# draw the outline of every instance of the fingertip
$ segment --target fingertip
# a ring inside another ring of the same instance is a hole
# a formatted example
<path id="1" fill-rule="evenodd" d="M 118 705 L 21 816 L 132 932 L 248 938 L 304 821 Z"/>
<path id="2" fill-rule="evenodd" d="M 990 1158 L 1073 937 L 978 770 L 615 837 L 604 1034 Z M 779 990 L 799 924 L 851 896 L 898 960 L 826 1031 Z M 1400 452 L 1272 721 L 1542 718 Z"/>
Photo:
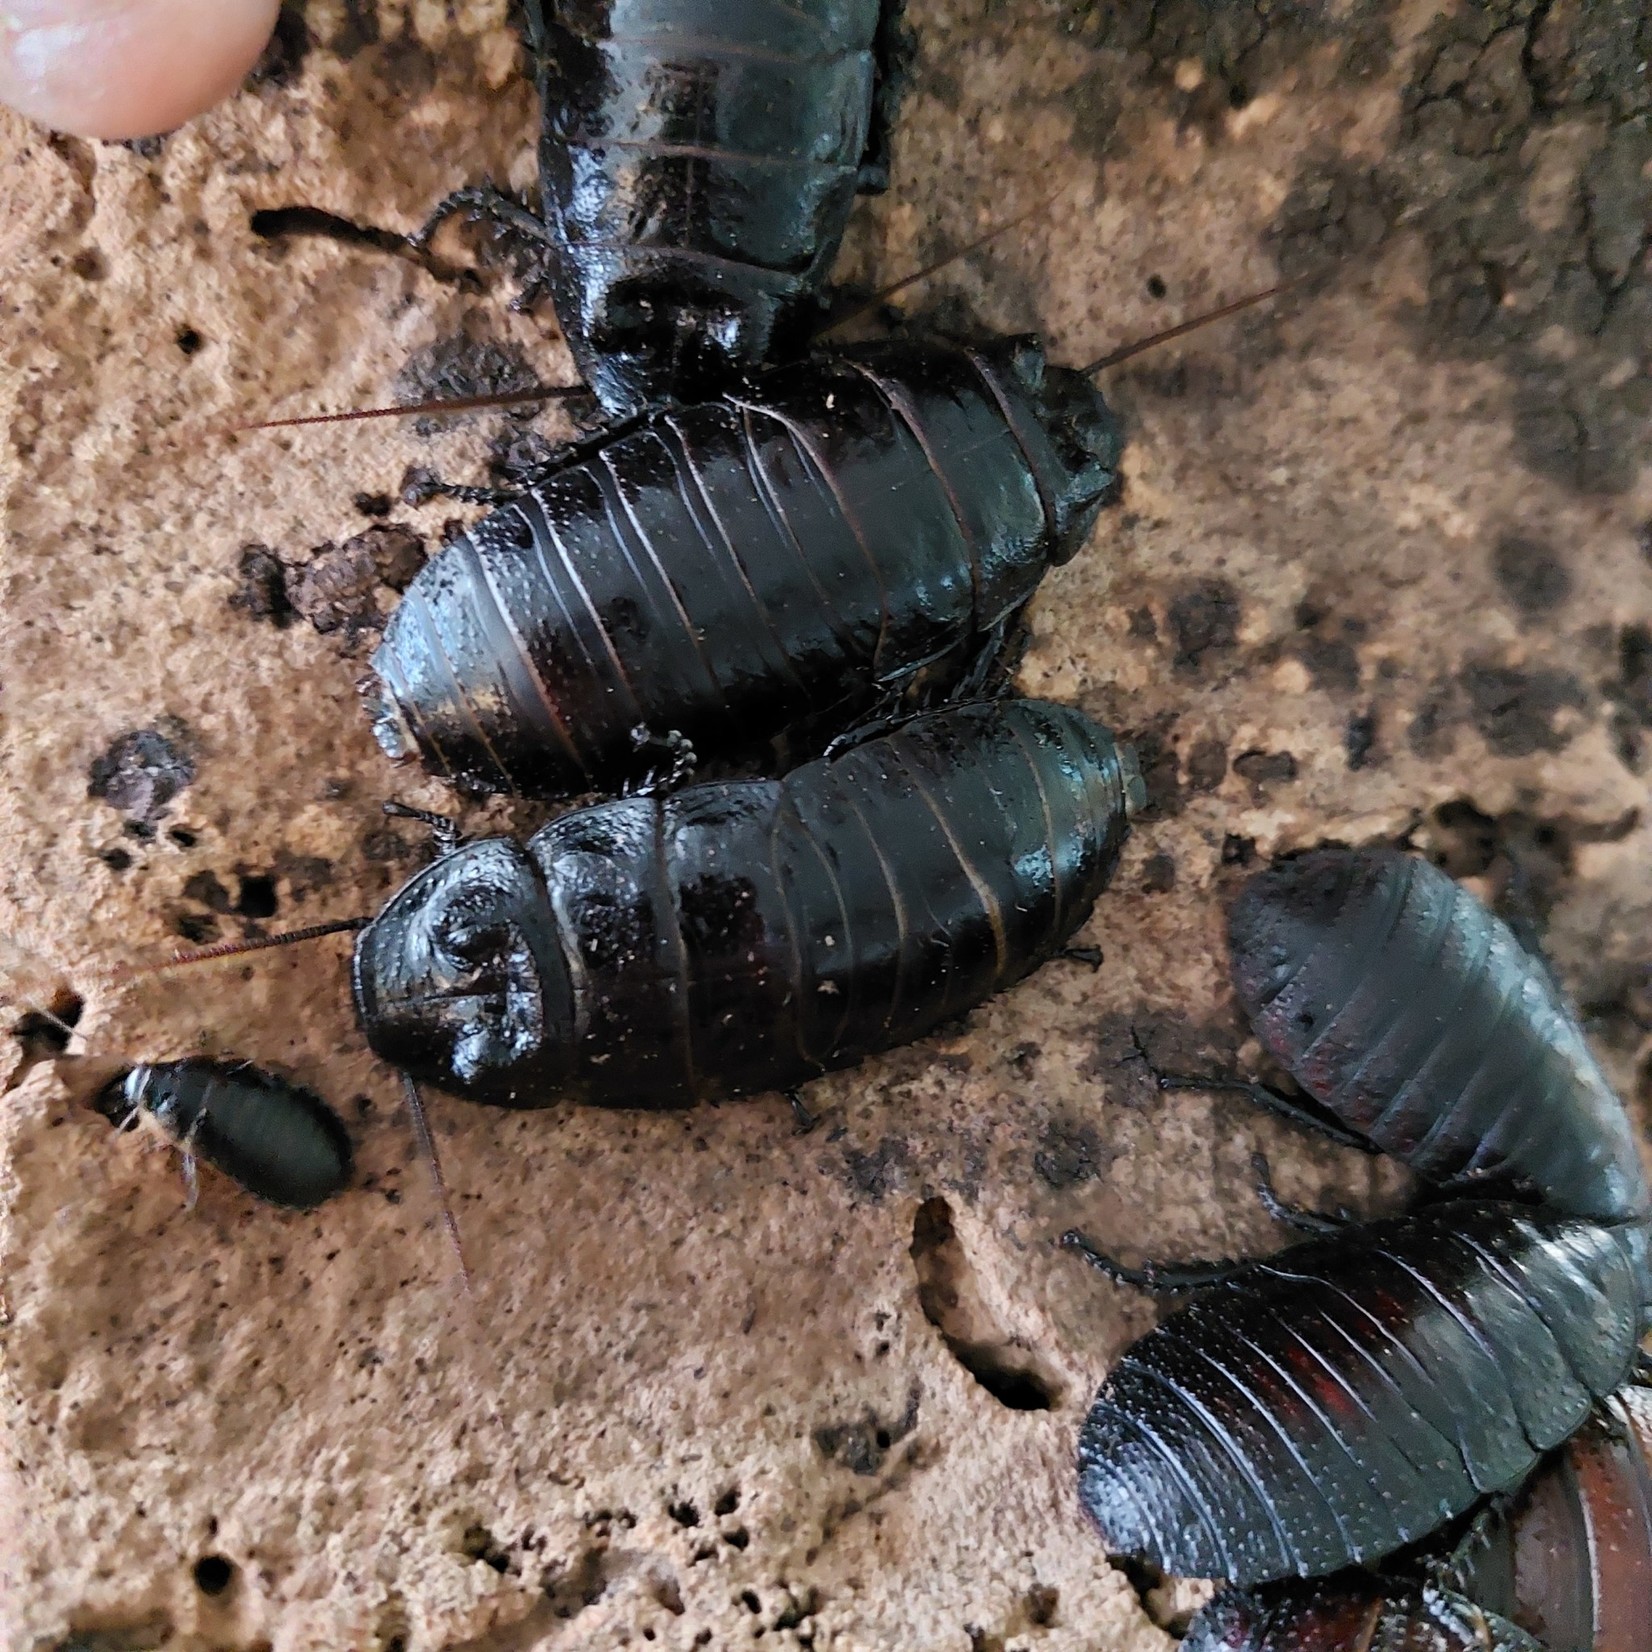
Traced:
<path id="1" fill-rule="evenodd" d="M 168 131 L 206 110 L 235 90 L 255 63 L 274 29 L 280 0 L 13 0 L 0 18 L 0 100 L 52 129 L 90 138 L 121 139 Z"/>

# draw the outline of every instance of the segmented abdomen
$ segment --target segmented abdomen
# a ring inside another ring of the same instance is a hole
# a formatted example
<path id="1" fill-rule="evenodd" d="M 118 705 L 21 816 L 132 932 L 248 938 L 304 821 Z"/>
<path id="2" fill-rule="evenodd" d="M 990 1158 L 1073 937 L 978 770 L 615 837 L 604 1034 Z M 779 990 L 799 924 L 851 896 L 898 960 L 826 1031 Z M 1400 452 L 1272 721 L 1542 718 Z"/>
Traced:
<path id="1" fill-rule="evenodd" d="M 867 142 L 876 69 L 873 50 L 879 19 L 878 0 L 846 0 L 800 8 L 773 0 L 612 0 L 553 8 L 548 21 L 550 80 L 544 119 L 554 206 L 572 252 L 587 248 L 615 259 L 635 249 L 697 253 L 800 277 L 823 271 L 837 249 Z"/>
<path id="2" fill-rule="evenodd" d="M 1505 1515 L 1499 1516 L 1469 1552 L 1455 1582 L 1477 1602 L 1516 1621 L 1540 1639 L 1549 1652 L 1643 1652 L 1652 1620 L 1652 1391 L 1631 1385 L 1605 1401 L 1589 1423 L 1537 1472 Z"/>
<path id="3" fill-rule="evenodd" d="M 1325 850 L 1279 863 L 1251 880 L 1230 915 L 1230 941 L 1239 996 L 1262 1043 L 1318 1101 L 1381 1148 L 1433 1180 L 1506 1169 L 1520 1174 L 1557 1208 L 1607 1221 L 1645 1213 L 1649 1195 L 1628 1116 L 1586 1046 L 1581 1030 L 1542 966 L 1479 901 L 1423 859 L 1392 852 Z"/>
<path id="4" fill-rule="evenodd" d="M 1512 1487 L 1584 1420 L 1593 1402 L 1622 1384 L 1635 1358 L 1640 1319 L 1637 1270 L 1624 1233 L 1555 1214 L 1484 1203 L 1441 1206 L 1427 1214 L 1373 1224 L 1248 1265 L 1234 1283 L 1199 1298 L 1128 1349 L 1097 1396 L 1080 1441 L 1080 1494 L 1111 1552 L 1141 1556 L 1169 1572 L 1253 1584 L 1286 1575 L 1314 1576 L 1374 1560 L 1425 1536 L 1486 1493 Z"/>
<path id="5" fill-rule="evenodd" d="M 409 587 L 375 656 L 378 737 L 393 757 L 419 750 L 428 766 L 468 788 L 553 796 L 614 787 L 651 761 L 635 749 L 634 730 L 683 733 L 701 754 L 746 750 L 801 720 L 832 712 L 845 726 L 876 694 L 939 656 L 975 642 L 1029 597 L 1047 567 L 1073 554 L 1116 479 L 1117 433 L 1104 402 L 1021 346 L 990 352 L 881 346 L 767 375 L 756 393 L 665 413 L 594 448 L 517 502 L 493 512 L 436 557 Z"/>
<path id="6" fill-rule="evenodd" d="M 657 1105 L 791 1086 L 921 1036 L 1035 969 L 1083 923 L 1114 865 L 1140 783 L 1106 731 L 1067 707 L 1017 701 L 953 708 L 775 782 L 691 786 L 662 800 L 633 799 L 572 812 L 549 824 L 527 846 L 542 872 L 573 983 L 573 1013 L 557 1091 L 596 1103 Z"/>
<path id="7" fill-rule="evenodd" d="M 1459 1595 L 1408 1581 L 1351 1573 L 1327 1580 L 1266 1586 L 1250 1591 L 1224 1591 L 1196 1616 L 1182 1642 L 1182 1652 L 1549 1652 L 1515 1624 L 1483 1611 Z"/>
<path id="8" fill-rule="evenodd" d="M 141 1114 L 149 1116 L 172 1141 L 267 1202 L 301 1209 L 316 1206 L 349 1185 L 354 1160 L 348 1133 L 336 1113 L 316 1094 L 246 1063 L 190 1058 L 172 1062 L 136 1066 L 101 1093 L 94 1105 L 114 1122 L 124 1124 Z"/>

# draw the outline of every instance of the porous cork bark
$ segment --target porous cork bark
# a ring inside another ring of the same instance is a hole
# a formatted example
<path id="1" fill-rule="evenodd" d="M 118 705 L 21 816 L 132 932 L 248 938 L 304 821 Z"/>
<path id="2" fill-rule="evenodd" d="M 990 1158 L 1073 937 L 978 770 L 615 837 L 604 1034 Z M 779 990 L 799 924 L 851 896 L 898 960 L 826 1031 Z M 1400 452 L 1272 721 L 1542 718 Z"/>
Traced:
<path id="1" fill-rule="evenodd" d="M 278 1213 L 210 1175 L 190 1211 L 172 1160 L 77 1104 L 74 1067 L 10 1037 L 0 1131 L 0 1614 L 8 1648 L 785 1648 L 1050 1652 L 1158 1648 L 1197 1591 L 1152 1589 L 1108 1565 L 1077 1509 L 1071 1456 L 1089 1394 L 1156 1308 L 1053 1247 L 1070 1224 L 1133 1256 L 1255 1252 L 1283 1242 L 1251 1195 L 1249 1154 L 1264 1147 L 1289 1197 L 1375 1210 L 1401 1193 L 1396 1173 L 1283 1128 L 1232 1097 L 1158 1093 L 1145 1065 L 1221 1069 L 1247 1053 L 1223 970 L 1222 908 L 1250 866 L 1288 847 L 1409 835 L 1541 937 L 1615 1076 L 1640 1107 L 1652 1003 L 1652 572 L 1646 56 L 1642 7 L 1584 3 L 1238 5 L 913 0 L 916 55 L 888 195 L 859 205 L 839 274 L 884 285 L 1059 191 L 1044 211 L 904 298 L 941 325 L 1039 331 L 1056 361 L 1077 362 L 1288 274 L 1289 295 L 1106 375 L 1130 434 L 1124 500 L 1036 602 L 1023 688 L 1080 704 L 1138 741 L 1153 797 L 1087 933 L 1105 964 L 1054 963 L 951 1033 L 811 1086 L 812 1135 L 774 1098 L 671 1117 L 556 1110 L 513 1117 L 437 1097 L 432 1112 L 476 1280 L 462 1298 L 390 1073 L 364 1051 L 338 941 L 122 986 L 110 970 L 188 944 L 372 910 L 427 852 L 421 833 L 381 816 L 384 797 L 446 808 L 440 787 L 381 758 L 355 700 L 376 623 L 455 509 L 398 502 L 408 465 L 472 479 L 529 427 L 501 416 L 232 436 L 234 422 L 572 370 L 550 316 L 508 314 L 511 279 L 456 233 L 432 266 L 385 249 L 457 183 L 531 180 L 535 114 L 502 0 L 292 9 L 259 75 L 224 107 L 155 144 L 97 146 L 0 117 L 0 430 L 4 430 L 0 915 L 8 1017 L 84 1001 L 72 1049 L 88 1060 L 233 1052 L 285 1070 L 335 1100 L 359 1143 L 359 1185 L 312 1215 Z M 465 824 L 532 826 L 533 812 L 496 805 Z"/>

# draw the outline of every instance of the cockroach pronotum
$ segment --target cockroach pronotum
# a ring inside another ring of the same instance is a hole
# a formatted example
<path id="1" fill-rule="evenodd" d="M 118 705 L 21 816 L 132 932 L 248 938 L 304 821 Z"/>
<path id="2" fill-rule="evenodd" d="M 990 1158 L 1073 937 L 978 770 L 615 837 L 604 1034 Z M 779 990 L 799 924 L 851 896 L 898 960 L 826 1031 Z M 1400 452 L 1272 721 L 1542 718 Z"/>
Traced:
<path id="1" fill-rule="evenodd" d="M 335 1111 L 314 1092 L 246 1063 L 190 1058 L 170 1062 L 136 1065 L 97 1090 L 90 1104 L 119 1128 L 147 1125 L 182 1151 L 193 1200 L 193 1161 L 209 1164 L 258 1198 L 279 1206 L 309 1210 L 347 1187 L 354 1167 L 349 1133 Z"/>
<path id="2" fill-rule="evenodd" d="M 1223 1591 L 1196 1616 L 1181 1644 L 1183 1652 L 1560 1652 L 1560 1648 L 1543 1646 L 1523 1629 L 1460 1595 L 1427 1584 L 1386 1580 L 1353 1572 L 1323 1581 L 1267 1586 L 1251 1591 Z"/>
<path id="3" fill-rule="evenodd" d="M 886 187 L 900 0 L 833 0 L 798 7 L 780 0 L 583 0 L 577 5 L 524 0 L 541 110 L 538 213 L 487 186 L 461 189 L 441 205 L 420 239 L 456 210 L 489 220 L 539 255 L 520 305 L 548 287 L 575 362 L 605 410 L 621 417 L 669 401 L 702 399 L 769 362 L 801 350 L 858 191 Z"/>
<path id="4" fill-rule="evenodd" d="M 1515 1178 L 1556 1209 L 1611 1222 L 1646 1215 L 1649 1196 L 1632 1125 L 1545 968 L 1481 902 L 1424 859 L 1396 852 L 1326 849 L 1283 860 L 1253 877 L 1229 913 L 1229 940 L 1239 1000 L 1264 1047 L 1334 1119 L 1435 1183 L 1494 1175 Z"/>
<path id="5" fill-rule="evenodd" d="M 1636 1382 L 1604 1401 L 1588 1423 L 1505 1505 L 1478 1520 L 1451 1560 L 1452 1586 L 1532 1632 L 1550 1652 L 1643 1652 L 1652 1618 L 1652 1390 Z"/>
<path id="6" fill-rule="evenodd" d="M 1357 1226 L 1250 1264 L 1201 1264 L 1182 1269 L 1124 1270 L 1071 1234 L 1067 1241 L 1117 1278 L 1156 1288 L 1212 1287 L 1127 1350 L 1100 1390 L 1080 1436 L 1080 1497 L 1112 1553 L 1138 1557 L 1165 1570 L 1248 1585 L 1288 1576 L 1312 1577 L 1380 1559 L 1527 1477 L 1542 1453 L 1562 1443 L 1633 1370 L 1645 1321 L 1644 1231 L 1501 1202 L 1447 1202 L 1415 1215 Z"/>
<path id="7" fill-rule="evenodd" d="M 1074 556 L 1116 486 L 1121 434 L 1104 400 L 1081 373 L 1047 366 L 1034 343 L 1021 338 L 978 349 L 879 343 L 773 370 L 748 392 L 653 416 L 634 429 L 598 440 L 448 545 L 410 584 L 373 658 L 375 734 L 392 758 L 421 754 L 427 767 L 469 790 L 555 796 L 610 789 L 639 769 L 639 745 L 684 739 L 700 752 L 743 751 L 791 726 L 831 712 L 842 727 L 939 658 L 985 654 L 1049 568 Z"/>
<path id="8" fill-rule="evenodd" d="M 709 783 L 577 809 L 552 821 L 525 845 L 501 838 L 458 847 L 412 878 L 358 937 L 352 975 L 359 1018 L 373 1051 L 414 1078 L 491 1105 L 540 1108 L 561 1099 L 656 1108 L 754 1091 L 783 1090 L 929 1033 L 1052 958 L 1084 921 L 1110 874 L 1143 787 L 1130 755 L 1076 709 L 1011 699 L 951 707 L 771 781 Z"/>

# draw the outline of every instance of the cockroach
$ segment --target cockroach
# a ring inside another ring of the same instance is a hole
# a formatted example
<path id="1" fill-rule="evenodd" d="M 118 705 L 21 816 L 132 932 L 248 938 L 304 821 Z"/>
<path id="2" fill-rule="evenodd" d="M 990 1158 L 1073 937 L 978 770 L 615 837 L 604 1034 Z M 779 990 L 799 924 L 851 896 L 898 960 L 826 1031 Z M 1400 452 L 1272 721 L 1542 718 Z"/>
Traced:
<path id="1" fill-rule="evenodd" d="M 1415 1554 L 1406 1564 L 1449 1586 L 1449 1593 L 1411 1577 L 1347 1573 L 1313 1584 L 1291 1581 L 1220 1594 L 1194 1621 L 1183 1644 L 1191 1652 L 1328 1652 L 1345 1646 L 1415 1648 L 1542 1646 L 1548 1652 L 1643 1652 L 1652 1615 L 1652 1396 L 1641 1378 L 1600 1402 L 1583 1427 L 1541 1465 L 1517 1493 L 1488 1507 L 1445 1555 Z M 1438 1638 L 1442 1605 L 1453 1620 L 1485 1623 L 1487 1638 L 1467 1642 Z"/>
<path id="2" fill-rule="evenodd" d="M 353 1172 L 353 1153 L 347 1129 L 332 1108 L 315 1093 L 244 1062 L 191 1058 L 164 1063 L 136 1065 L 95 1092 L 91 1105 L 120 1129 L 149 1126 L 182 1151 L 193 1203 L 193 1165 L 198 1159 L 229 1177 L 250 1194 L 271 1204 L 300 1209 L 315 1208 L 348 1186 Z"/>
<path id="3" fill-rule="evenodd" d="M 1119 424 L 1084 373 L 1049 366 L 1032 340 L 1012 339 L 977 348 L 880 342 L 774 369 L 746 392 L 650 416 L 630 430 L 600 437 L 454 540 L 412 582 L 386 628 L 366 690 L 380 746 L 394 759 L 413 756 L 465 789 L 556 797 L 616 788 L 661 743 L 725 754 L 826 716 L 845 726 L 939 659 L 985 661 L 1046 570 L 1075 556 L 1118 483 Z"/>
<path id="4" fill-rule="evenodd" d="M 802 6 L 766 0 L 526 0 L 527 33 L 541 108 L 538 212 L 487 186 L 462 189 L 442 203 L 418 240 L 456 211 L 491 222 L 537 255 L 519 306 L 548 289 L 576 364 L 606 411 L 619 417 L 668 402 L 701 400 L 767 363 L 797 353 L 820 313 L 819 294 L 834 261 L 856 192 L 885 188 L 901 36 L 898 0 L 833 0 Z"/>
<path id="5" fill-rule="evenodd" d="M 1545 1652 L 1545 1648 L 1518 1626 L 1457 1594 L 1425 1583 L 1388 1581 L 1356 1572 L 1325 1580 L 1267 1586 L 1251 1591 L 1224 1590 L 1195 1617 L 1182 1643 L 1182 1652 Z"/>
<path id="6" fill-rule="evenodd" d="M 1448 1574 L 1454 1587 L 1526 1628 L 1552 1652 L 1643 1652 L 1652 1618 L 1652 1389 L 1642 1386 L 1633 1383 L 1604 1401 L 1584 1427 L 1509 1502 L 1478 1520 L 1453 1555 Z"/>
<path id="7" fill-rule="evenodd" d="M 1118 1279 L 1155 1288 L 1212 1287 L 1128 1349 L 1102 1386 L 1083 1428 L 1078 1451 L 1080 1496 L 1109 1550 L 1184 1575 L 1225 1578 L 1241 1587 L 1294 1575 L 1309 1578 L 1381 1559 L 1527 1477 L 1542 1453 L 1562 1443 L 1635 1368 L 1649 1290 L 1643 1227 L 1604 1225 L 1551 1210 L 1493 1201 L 1462 1201 L 1308 1241 L 1264 1261 L 1125 1270 L 1072 1234 L 1065 1241 Z"/>
<path id="8" fill-rule="evenodd" d="M 332 1107 L 313 1091 L 243 1060 L 195 1058 L 137 1064 L 69 1052 L 83 1010 L 80 995 L 62 989 L 28 1007 L 10 1030 L 22 1047 L 22 1059 L 5 1087 L 11 1090 L 36 1063 L 49 1062 L 73 1099 L 101 1115 L 122 1131 L 144 1127 L 181 1152 L 189 1204 L 195 1203 L 197 1161 L 210 1165 L 259 1199 L 288 1208 L 311 1209 L 346 1188 L 353 1174 L 353 1150 L 347 1128 Z M 217 944 L 155 965 L 98 972 L 105 985 L 172 967 L 176 963 L 238 954 L 361 927 L 353 920 L 315 925 L 280 936 Z M 12 941 L 5 949 L 30 959 L 27 949 Z"/>
<path id="9" fill-rule="evenodd" d="M 1647 1267 L 1647 1192 L 1630 1124 L 1547 974 L 1484 907 L 1426 862 L 1396 853 L 1325 850 L 1284 861 L 1251 880 L 1230 913 L 1230 942 L 1239 996 L 1265 1046 L 1290 1069 L 1337 1129 L 1388 1151 L 1440 1186 L 1536 1195 L 1544 1203 L 1452 1202 L 1407 1218 L 1344 1229 L 1312 1217 L 1323 1237 L 1266 1262 L 1123 1270 L 1072 1232 L 1064 1242 L 1119 1278 L 1158 1287 L 1222 1285 L 1131 1348 L 1098 1395 L 1080 1445 L 1081 1496 L 1110 1545 L 1173 1570 L 1251 1583 L 1377 1560 L 1518 1482 L 1629 1374 L 1652 1286 Z"/>
<path id="10" fill-rule="evenodd" d="M 374 1052 L 412 1077 L 481 1102 L 522 1109 L 565 1099 L 651 1109 L 793 1086 L 924 1035 L 1018 980 L 1058 952 L 1086 918 L 1116 863 L 1130 812 L 1145 796 L 1132 756 L 1079 711 L 1031 700 L 960 704 L 913 720 L 775 780 L 707 783 L 575 809 L 552 821 L 525 845 L 497 837 L 456 848 L 413 877 L 358 936 L 352 968 L 357 1015 Z"/>
<path id="11" fill-rule="evenodd" d="M 1518 1181 L 1555 1209 L 1607 1221 L 1643 1217 L 1652 1206 L 1631 1122 L 1547 970 L 1481 902 L 1425 859 L 1393 851 L 1324 849 L 1279 862 L 1253 877 L 1230 910 L 1229 942 L 1238 997 L 1262 1045 L 1333 1119 L 1437 1184 L 1493 1176 Z"/>

